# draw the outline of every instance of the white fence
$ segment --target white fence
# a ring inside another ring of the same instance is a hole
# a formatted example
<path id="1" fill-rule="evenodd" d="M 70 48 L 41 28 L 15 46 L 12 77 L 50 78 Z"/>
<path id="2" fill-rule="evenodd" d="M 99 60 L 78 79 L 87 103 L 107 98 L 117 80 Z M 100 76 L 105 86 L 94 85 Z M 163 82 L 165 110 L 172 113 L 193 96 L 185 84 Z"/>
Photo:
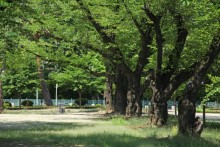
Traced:
<path id="1" fill-rule="evenodd" d="M 37 99 L 39 100 L 33 99 L 21 99 L 21 102 L 27 100 L 28 100 L 32 101 L 34 106 L 40 106 L 45 104 L 44 100 L 42 99 Z M 75 103 L 75 100 L 73 99 L 61 99 L 59 100 L 58 98 L 57 102 L 58 106 L 59 104 L 68 105 L 71 103 Z M 4 99 L 4 102 L 9 102 L 14 106 L 19 106 L 19 99 Z M 104 100 L 89 100 L 88 99 L 87 104 L 91 105 L 92 104 L 104 104 Z M 56 104 L 56 100 L 54 99 L 52 99 L 52 101 L 54 105 Z"/>
<path id="2" fill-rule="evenodd" d="M 57 102 L 58 106 L 60 104 L 66 105 L 66 106 L 70 104 L 71 103 L 75 103 L 75 100 L 73 99 L 58 99 Z M 34 106 L 40 106 L 45 104 L 43 99 L 37 99 L 39 100 L 33 99 L 21 99 L 21 102 L 25 100 L 29 100 L 33 102 Z M 14 106 L 19 106 L 19 99 L 4 99 L 4 102 L 9 102 Z M 97 104 L 105 104 L 105 101 L 103 100 L 88 100 L 87 103 L 88 105 Z M 220 103 L 216 102 L 207 102 L 206 105 L 208 107 L 216 108 L 220 108 Z M 171 100 L 167 102 L 168 109 L 169 108 L 170 108 L 175 105 L 175 101 L 171 101 Z M 147 105 L 151 105 L 150 101 L 143 100 L 142 102 L 142 106 L 143 108 Z M 56 104 L 56 100 L 54 99 L 52 99 L 52 101 L 54 105 Z M 178 102 L 176 102 L 176 105 L 178 105 Z M 198 102 L 197 105 L 199 105 Z"/>

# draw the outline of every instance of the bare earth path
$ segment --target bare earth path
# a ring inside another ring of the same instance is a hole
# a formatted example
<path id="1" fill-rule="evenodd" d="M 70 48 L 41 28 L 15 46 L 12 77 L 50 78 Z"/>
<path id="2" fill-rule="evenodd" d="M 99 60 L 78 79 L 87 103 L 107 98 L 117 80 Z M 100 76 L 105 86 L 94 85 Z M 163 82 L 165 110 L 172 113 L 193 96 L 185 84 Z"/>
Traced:
<path id="1" fill-rule="evenodd" d="M 99 118 L 102 117 L 102 116 L 104 112 L 91 110 L 75 109 L 70 109 L 65 111 L 65 113 L 60 114 L 57 109 L 46 109 L 44 110 L 7 110 L 2 114 L 0 114 L 0 123 L 4 123 L 23 122 L 67 122 L 72 123 L 70 122 L 86 123 L 90 123 L 94 122 L 94 120 Z M 216 121 L 220 121 L 220 114 L 218 113 L 206 113 L 206 119 L 209 120 Z M 197 113 L 196 116 L 200 116 L 201 119 L 202 117 L 202 113 Z M 174 111 L 169 111 L 169 114 L 174 115 Z"/>
<path id="2" fill-rule="evenodd" d="M 4 113 L 0 115 L 0 122 L 8 123 L 13 122 L 79 122 L 86 123 L 93 122 L 95 118 L 96 119 L 101 117 L 103 113 L 101 112 L 97 112 L 85 110 L 66 110 L 66 112 L 61 114 L 60 115 L 57 111 L 57 109 L 53 109 L 49 110 L 25 110 L 17 111 L 17 113 L 18 114 L 12 114 L 16 112 L 12 111 L 7 111 Z"/>
<path id="3" fill-rule="evenodd" d="M 66 123 L 69 125 L 68 123 L 86 124 L 87 125 L 91 124 L 95 124 L 96 120 L 100 118 L 103 114 L 105 112 L 94 110 L 73 109 L 66 109 L 64 113 L 60 114 L 57 108 L 52 108 L 54 109 L 31 110 L 6 110 L 1 114 L 0 115 L 0 123 L 2 127 L 3 128 L 7 130 L 7 129 L 15 127 L 15 131 L 18 127 L 21 131 L 26 131 L 31 128 L 32 128 L 32 124 L 33 125 L 37 128 L 43 124 L 48 124 L 50 127 L 49 123 L 57 123 L 61 124 L 61 126 Z M 38 145 L 38 143 L 30 144 L 23 141 L 19 141 L 19 139 L 16 141 L 9 141 L 1 140 L 3 138 L 0 138 L 0 143 L 0 147 L 50 147 L 52 146 L 48 145 Z"/>

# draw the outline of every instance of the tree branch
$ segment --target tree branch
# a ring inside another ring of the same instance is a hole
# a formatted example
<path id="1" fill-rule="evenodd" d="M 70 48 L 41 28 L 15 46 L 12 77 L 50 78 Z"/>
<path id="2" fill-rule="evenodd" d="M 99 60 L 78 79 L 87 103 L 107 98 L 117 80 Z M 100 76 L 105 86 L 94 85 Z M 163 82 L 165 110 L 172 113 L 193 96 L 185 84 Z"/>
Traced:
<path id="1" fill-rule="evenodd" d="M 124 3 L 124 6 L 128 14 L 131 16 L 132 20 L 140 33 L 140 34 L 144 34 L 144 31 L 142 30 L 141 26 L 138 22 L 136 18 L 135 18 L 130 10 L 129 10 L 128 6 Z"/>
<path id="2" fill-rule="evenodd" d="M 86 7 L 82 0 L 76 0 L 79 5 L 85 10 L 86 14 L 86 15 L 88 19 L 92 24 L 95 28 L 96 30 L 102 38 L 105 43 L 114 43 L 115 41 L 115 35 L 111 36 L 108 36 L 104 31 L 105 28 L 99 23 L 94 19 L 91 13 L 91 12 L 87 6 Z"/>
<path id="3" fill-rule="evenodd" d="M 95 52 L 101 55 L 102 57 L 111 61 L 114 59 L 114 56 L 99 49 L 89 44 L 82 43 L 83 46 L 90 49 Z"/>
<path id="4" fill-rule="evenodd" d="M 96 21 L 92 15 L 91 12 L 87 6 L 86 7 L 82 0 L 76 0 L 79 5 L 85 10 L 86 14 L 86 15 L 88 19 L 92 24 L 95 28 L 96 30 L 102 38 L 103 42 L 109 44 L 107 43 L 115 44 L 115 34 L 111 35 L 113 36 L 107 36 L 109 35 L 104 32 L 105 28 L 106 27 L 101 26 L 101 24 Z M 110 51 L 114 54 L 115 58 L 116 59 L 122 63 L 125 65 L 123 66 L 127 66 L 126 64 L 122 53 L 118 47 L 109 47 Z M 110 56 L 107 58 L 108 60 L 110 57 Z M 112 59 L 114 57 L 112 56 L 111 56 Z"/>
<path id="5" fill-rule="evenodd" d="M 144 34 L 141 35 L 141 49 L 138 55 L 138 58 L 135 70 L 135 74 L 138 75 L 140 75 L 142 73 L 143 69 L 147 63 L 149 63 L 148 57 L 149 58 L 151 54 L 150 52 L 150 48 L 149 45 L 151 45 L 153 40 L 153 37 L 151 33 L 152 31 L 152 25 L 148 25 L 148 27 Z"/>
<path id="6" fill-rule="evenodd" d="M 219 54 L 220 52 L 220 30 L 218 30 L 218 34 L 215 36 L 213 38 L 208 51 L 207 52 L 200 61 L 199 61 L 195 63 L 187 70 L 185 70 L 176 75 L 171 81 L 169 85 L 165 90 L 165 91 L 169 91 L 168 94 L 168 99 L 174 91 L 184 82 L 188 80 L 188 79 L 192 77 L 194 78 L 198 78 L 202 79 L 205 75 L 210 66 L 214 63 L 214 61 Z"/>
<path id="7" fill-rule="evenodd" d="M 96 77 L 98 77 L 107 76 L 105 75 L 109 73 L 104 72 L 99 72 L 93 71 L 87 66 L 80 64 L 75 64 L 71 62 L 71 66 L 72 65 L 75 67 L 82 69 L 86 71 L 90 74 Z M 108 75 L 111 76 L 111 74 Z"/>
<path id="8" fill-rule="evenodd" d="M 145 13 L 150 19 L 153 23 L 155 32 L 156 33 L 156 37 L 157 53 L 157 58 L 156 73 L 155 77 L 157 89 L 161 89 L 160 90 L 164 87 L 161 86 L 163 86 L 162 81 L 162 70 L 163 54 L 163 39 L 160 23 L 161 18 L 162 18 L 161 16 L 157 16 L 152 13 L 146 4 L 145 2 L 144 4 L 144 8 L 142 9 L 146 12 Z"/>
<path id="9" fill-rule="evenodd" d="M 162 17 L 161 16 L 157 16 L 153 14 L 147 6 L 145 2 L 144 4 L 144 6 L 143 10 L 144 10 L 146 15 L 149 17 L 152 22 L 153 22 L 156 34 L 156 42 L 158 51 L 157 52 L 157 73 L 160 75 L 162 67 L 163 53 L 163 38 L 161 29 L 160 25 L 160 21 Z"/>
<path id="10" fill-rule="evenodd" d="M 175 47 L 174 48 L 169 56 L 169 60 L 166 67 L 165 68 L 166 73 L 163 73 L 162 77 L 164 82 L 164 87 L 168 86 L 165 84 L 168 83 L 169 83 L 171 77 L 177 68 L 179 63 L 180 57 L 183 51 L 185 44 L 188 33 L 188 32 L 184 25 L 183 19 L 180 13 L 175 13 L 174 11 L 170 10 L 174 18 L 176 24 L 177 30 L 177 38 L 175 43 Z"/>
<path id="11" fill-rule="evenodd" d="M 197 69 L 194 74 L 195 76 L 196 74 L 201 78 L 203 78 L 205 75 L 207 71 L 211 65 L 212 64 L 213 64 L 215 59 L 216 59 L 220 52 L 220 28 L 217 32 L 219 33 L 217 35 L 213 37 L 211 44 L 209 48 L 209 51 L 208 51 L 200 62 L 200 63 L 197 67 Z"/>
<path id="12" fill-rule="evenodd" d="M 149 9 L 145 1 L 144 6 L 142 9 L 146 12 L 144 13 L 149 17 L 152 22 L 154 22 L 158 19 L 157 18 Z"/>
<path id="13" fill-rule="evenodd" d="M 168 66 L 165 68 L 171 72 L 169 72 L 172 76 L 172 74 L 176 68 L 177 68 L 182 51 L 183 51 L 186 40 L 188 33 L 188 32 L 184 25 L 183 19 L 181 15 L 182 14 L 176 13 L 178 14 L 174 13 L 173 15 L 176 23 L 177 31 L 177 37 L 174 49 L 173 49 L 171 54 L 169 55 L 169 59 Z"/>

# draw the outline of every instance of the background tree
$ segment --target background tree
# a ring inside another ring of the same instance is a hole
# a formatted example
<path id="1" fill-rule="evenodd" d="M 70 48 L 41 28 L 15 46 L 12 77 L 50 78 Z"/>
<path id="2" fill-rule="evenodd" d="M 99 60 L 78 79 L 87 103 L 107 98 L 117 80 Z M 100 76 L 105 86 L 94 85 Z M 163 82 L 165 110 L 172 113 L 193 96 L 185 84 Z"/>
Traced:
<path id="1" fill-rule="evenodd" d="M 69 57 L 68 58 L 73 61 L 71 61 L 69 65 L 68 63 L 65 67 L 63 65 L 61 69 L 51 73 L 49 75 L 51 80 L 59 84 L 61 88 L 71 89 L 71 90 L 79 92 L 78 93 L 79 99 L 81 99 L 83 93 L 94 93 L 93 97 L 99 95 L 103 92 L 104 86 L 104 81 L 103 77 L 97 77 L 99 72 L 106 72 L 104 71 L 104 67 L 102 64 L 98 59 L 100 58 L 97 54 L 90 52 L 88 52 L 84 54 L 86 55 L 81 55 L 84 53 L 80 53 L 80 55 L 76 54 L 73 54 Z"/>
<path id="2" fill-rule="evenodd" d="M 100 41 L 95 44 L 89 42 L 90 49 L 102 55 L 108 62 L 108 69 L 110 66 L 114 74 L 113 82 L 116 86 L 115 97 L 115 111 L 120 113 L 125 114 L 125 108 L 127 107 L 127 95 L 128 91 L 132 91 L 133 95 L 132 100 L 128 100 L 130 104 L 128 110 L 133 110 L 126 114 L 128 115 L 134 115 L 137 109 L 137 114 L 140 115 L 142 108 L 141 100 L 144 90 L 141 89 L 141 80 L 142 72 L 148 60 L 149 54 L 149 49 L 148 45 L 151 41 L 150 33 L 151 27 L 146 27 L 145 29 L 144 23 L 146 23 L 145 19 L 143 20 L 143 24 L 139 24 L 138 22 L 131 12 L 128 5 L 126 5 L 130 3 L 118 2 L 108 2 L 106 0 L 104 5 L 96 1 L 90 2 L 88 3 L 84 1 L 78 0 L 78 3 L 86 14 L 86 18 L 95 31 L 91 29 L 85 32 L 93 32 L 94 35 L 98 33 L 99 37 L 95 37 Z M 88 38 L 87 41 L 82 43 L 82 45 L 88 45 Z M 141 4 L 138 2 L 134 2 L 134 5 L 129 5 L 133 6 L 136 4 Z M 140 37 L 135 37 L 138 32 Z M 124 41 L 129 38 L 130 42 Z M 103 9 L 105 13 L 100 13 Z M 98 9 L 94 9 L 98 7 L 100 10 L 99 12 Z M 140 42 L 143 42 L 142 47 Z"/>
<path id="3" fill-rule="evenodd" d="M 204 84 L 205 84 L 205 94 L 204 98 L 202 102 L 202 104 L 204 104 L 208 101 L 214 101 L 219 102 L 219 80 L 220 82 L 219 75 L 219 57 L 216 62 L 211 68 L 208 73 L 207 79 Z"/>
<path id="4" fill-rule="evenodd" d="M 17 41 L 18 32 L 17 34 L 16 31 L 19 30 L 20 25 L 17 21 L 17 19 L 13 19 L 19 15 L 20 14 L 15 13 L 11 13 L 11 9 L 17 9 L 18 6 L 17 3 L 13 3 L 13 1 L 9 0 L 4 0 L 0 2 L 0 43 L 0 50 L 1 54 L 0 58 L 1 68 L 0 90 L 0 111 L 4 110 L 3 109 L 3 97 L 2 80 L 3 72 L 6 68 L 6 53 L 12 51 L 13 51 L 14 47 L 16 47 L 18 39 Z M 18 12 L 20 11 L 15 11 Z"/>
<path id="5" fill-rule="evenodd" d="M 29 53 L 17 51 L 12 54 L 8 53 L 7 54 L 6 58 L 7 58 L 6 68 L 4 74 L 2 78 L 3 82 L 3 88 L 4 94 L 8 97 L 22 99 L 20 98 L 24 97 L 28 98 L 32 96 L 32 93 L 34 93 L 38 86 L 38 81 L 36 77 L 37 72 L 36 71 L 36 65 L 34 61 L 34 56 L 29 54 Z M 21 100 L 20 103 L 21 105 Z"/>

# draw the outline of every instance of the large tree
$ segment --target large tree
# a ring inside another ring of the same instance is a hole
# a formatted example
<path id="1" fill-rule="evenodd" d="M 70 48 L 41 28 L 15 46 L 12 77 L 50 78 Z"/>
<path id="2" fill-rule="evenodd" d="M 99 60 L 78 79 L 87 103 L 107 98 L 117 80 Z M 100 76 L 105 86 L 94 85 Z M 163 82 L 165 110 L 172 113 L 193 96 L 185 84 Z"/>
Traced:
<path id="1" fill-rule="evenodd" d="M 0 43 L 0 54 L 1 52 L 0 59 L 1 66 L 0 68 L 1 70 L 0 75 L 1 73 L 0 82 L 0 111 L 4 110 L 3 109 L 3 95 L 2 82 L 3 72 L 5 71 L 6 67 L 6 53 L 12 51 L 16 45 L 17 43 L 17 38 L 18 34 L 14 31 L 18 30 L 20 25 L 16 22 L 17 21 L 12 19 L 18 15 L 14 13 L 11 14 L 10 11 L 12 3 L 12 1 L 8 0 L 2 0 L 0 4 Z M 17 7 L 17 5 L 14 6 Z"/>
<path id="2" fill-rule="evenodd" d="M 148 65 L 150 76 L 150 87 L 152 90 L 152 96 L 151 123 L 158 125 L 167 123 L 167 102 L 175 90 L 183 83 L 193 76 L 195 68 L 201 65 L 203 61 L 210 57 L 212 50 L 208 50 L 211 38 L 219 26 L 218 23 L 213 23 L 218 17 L 217 9 L 210 2 L 199 2 L 177 1 L 173 2 L 161 1 L 159 3 L 155 1 L 151 2 L 135 2 L 136 6 L 124 1 L 110 4 L 106 2 L 103 5 L 95 1 L 90 2 L 86 2 L 82 0 L 76 0 L 86 14 L 87 19 L 101 38 L 97 37 L 102 45 L 97 48 L 89 47 L 99 53 L 105 58 L 109 60 L 114 70 L 115 76 L 116 91 L 119 90 L 119 95 L 116 99 L 116 110 L 118 105 L 123 111 L 126 105 L 127 105 L 127 114 L 132 115 L 136 111 L 135 106 L 137 106 L 138 114 L 141 115 L 141 105 L 140 101 L 142 96 L 142 90 L 140 90 L 141 79 L 145 66 Z M 121 31 L 128 31 L 128 28 L 134 34 L 140 37 L 140 39 L 128 39 L 134 44 L 130 44 L 126 42 L 120 42 L 125 34 L 117 33 Z M 135 55 L 139 55 L 132 61 L 132 50 L 128 49 L 136 43 L 136 50 Z M 213 10 L 214 15 L 210 17 L 210 10 Z M 100 10 L 105 10 L 105 13 L 100 14 Z M 129 64 L 128 57 L 129 57 L 133 64 Z M 127 104 L 125 102 L 123 98 L 127 97 Z M 125 22 L 129 27 L 122 26 Z M 130 51 L 130 54 L 126 54 L 126 51 Z M 126 18 L 121 16 L 127 16 Z"/>
<path id="3" fill-rule="evenodd" d="M 152 25 L 146 26 L 148 20 L 144 18 L 142 22 L 138 22 L 137 18 L 133 15 L 127 3 L 121 2 L 109 2 L 105 1 L 102 5 L 98 1 L 88 2 L 81 0 L 76 0 L 86 14 L 86 19 L 95 30 L 96 31 L 92 33 L 98 34 L 99 44 L 86 41 L 81 44 L 89 47 L 94 51 L 102 55 L 108 61 L 106 65 L 113 71 L 113 81 L 116 86 L 115 95 L 115 111 L 130 116 L 135 114 L 136 111 L 140 117 L 142 108 L 141 100 L 143 93 L 143 88 L 142 84 L 141 79 L 145 65 L 148 63 L 148 57 L 151 55 L 149 46 L 152 42 L 152 35 L 151 37 Z M 130 39 L 129 43 L 124 40 Z M 101 14 L 101 11 L 105 11 L 105 13 Z M 134 37 L 137 33 L 139 37 Z M 94 9 L 98 7 L 101 10 Z M 127 106 L 127 112 L 124 110 Z M 137 2 L 136 4 L 141 4 Z"/>
<path id="4" fill-rule="evenodd" d="M 194 68 L 193 75 L 190 82 L 192 82 L 188 86 L 186 91 L 179 101 L 178 106 L 179 110 L 178 108 L 179 132 L 180 134 L 197 136 L 195 129 L 195 125 L 196 119 L 195 120 L 196 106 L 195 104 L 197 100 L 196 94 L 197 95 L 198 90 L 201 85 L 204 76 L 206 75 L 207 71 L 218 55 L 219 55 L 220 51 L 220 31 L 217 31 L 217 35 L 213 37 L 213 39 L 210 45 L 210 48 L 206 55 L 204 55 L 204 59 L 203 57 L 198 65 Z"/>
<path id="5" fill-rule="evenodd" d="M 167 121 L 167 100 L 169 100 L 174 92 L 179 86 L 190 78 L 202 72 L 204 75 L 207 70 L 213 61 L 217 57 L 218 53 L 218 48 L 212 47 L 212 46 L 217 44 L 210 43 L 212 38 L 216 33 L 219 27 L 219 23 L 213 24 L 211 23 L 217 19 L 217 10 L 212 4 L 203 2 L 189 2 L 184 3 L 177 1 L 171 4 L 164 1 L 164 5 L 163 9 L 156 11 L 152 9 L 155 5 L 145 3 L 143 9 L 146 13 L 146 14 L 153 23 L 156 36 L 155 40 L 155 44 L 157 49 L 156 60 L 155 68 L 151 70 L 150 86 L 153 92 L 151 100 L 151 112 L 150 110 L 151 123 L 157 125 L 164 125 Z M 211 20 L 205 21 L 204 20 L 211 15 L 209 15 L 209 9 L 215 10 L 213 17 L 209 18 Z M 195 14 L 190 16 L 188 12 L 193 13 Z M 199 32 L 203 32 L 202 34 L 198 34 Z M 195 9 L 187 7 L 190 6 Z M 199 24 L 200 26 L 196 25 Z"/>

